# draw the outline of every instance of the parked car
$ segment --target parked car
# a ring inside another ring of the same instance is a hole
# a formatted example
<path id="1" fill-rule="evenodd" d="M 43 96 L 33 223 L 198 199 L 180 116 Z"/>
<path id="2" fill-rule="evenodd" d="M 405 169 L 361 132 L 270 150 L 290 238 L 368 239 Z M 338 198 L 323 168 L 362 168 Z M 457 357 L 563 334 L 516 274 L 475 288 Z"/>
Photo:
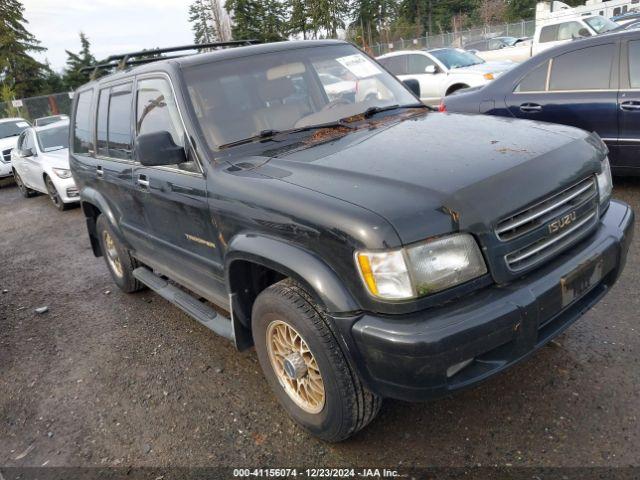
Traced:
<path id="1" fill-rule="evenodd" d="M 0 119 L 0 180 L 12 176 L 11 157 L 11 151 L 16 147 L 17 139 L 21 132 L 30 126 L 29 122 L 22 118 L 6 118 L 4 119 Z"/>
<path id="2" fill-rule="evenodd" d="M 69 116 L 62 114 L 58 115 L 55 115 L 37 118 L 34 122 L 34 126 L 43 126 L 63 120 L 69 120 Z"/>
<path id="3" fill-rule="evenodd" d="M 634 23 L 640 21 L 640 12 L 634 11 L 632 12 L 628 12 L 624 14 L 615 16 L 610 19 L 622 27 L 623 27 L 631 23 Z"/>
<path id="4" fill-rule="evenodd" d="M 471 53 L 461 49 L 446 48 L 427 50 L 409 50 L 390 53 L 376 58 L 379 62 L 393 74 L 403 81 L 411 79 L 417 80 L 420 85 L 420 98 L 425 104 L 437 105 L 441 98 L 462 89 L 486 84 L 499 76 L 504 72 L 515 66 L 513 62 L 487 62 Z"/>
<path id="5" fill-rule="evenodd" d="M 640 175 L 640 31 L 627 31 L 572 42 L 545 52 L 519 66 L 484 88 L 444 99 L 441 109 L 451 112 L 469 112 L 536 120 L 570 125 L 598 133 L 607 144 L 614 173 L 625 175 Z"/>
<path id="6" fill-rule="evenodd" d="M 125 292 L 136 292 L 145 285 L 242 349 L 254 346 L 265 377 L 284 409 L 309 432 L 328 441 L 344 440 L 368 424 L 378 414 L 383 396 L 419 402 L 473 386 L 523 359 L 562 332 L 608 292 L 623 268 L 635 217 L 628 205 L 611 199 L 612 187 L 605 146 L 595 134 L 572 128 L 499 118 L 433 114 L 404 85 L 350 43 L 327 40 L 277 43 L 226 49 L 177 58 L 177 49 L 169 49 L 173 57 L 122 70 L 82 86 L 75 94 L 72 118 L 71 169 L 78 184 L 93 254 L 103 257 L 115 283 Z M 317 77 L 320 65 L 343 65 L 359 78 L 373 78 L 386 88 L 374 99 L 332 101 Z M 105 68 L 145 60 L 142 53 L 113 56 Z"/>
<path id="7" fill-rule="evenodd" d="M 38 192 L 48 194 L 54 205 L 61 211 L 79 202 L 79 194 L 69 168 L 68 148 L 69 140 L 69 120 L 63 120 L 46 126 L 29 128 L 23 131 L 18 139 L 17 147 L 12 151 L 13 176 L 23 196 L 29 197 Z"/>
<path id="8" fill-rule="evenodd" d="M 614 22 L 599 15 L 585 17 L 577 16 L 572 18 L 559 20 L 538 25 L 533 38 L 532 42 L 524 42 L 495 51 L 483 52 L 478 52 L 478 56 L 487 60 L 510 60 L 516 62 L 524 61 L 533 56 L 548 49 L 576 39 L 584 38 L 608 32 L 620 26 Z"/>
<path id="9" fill-rule="evenodd" d="M 504 37 L 493 37 L 464 44 L 464 49 L 482 58 L 487 61 L 502 61 L 503 54 L 497 50 L 519 46 L 531 45 L 532 38 Z"/>

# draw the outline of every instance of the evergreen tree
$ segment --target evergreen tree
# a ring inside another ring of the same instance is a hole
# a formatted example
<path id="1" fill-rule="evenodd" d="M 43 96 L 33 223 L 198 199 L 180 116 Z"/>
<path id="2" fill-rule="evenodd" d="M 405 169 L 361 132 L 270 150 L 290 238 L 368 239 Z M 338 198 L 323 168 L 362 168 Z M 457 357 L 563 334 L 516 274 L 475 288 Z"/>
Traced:
<path id="1" fill-rule="evenodd" d="M 85 34 L 81 32 L 80 35 L 81 49 L 79 53 L 73 53 L 66 49 L 67 57 L 66 66 L 63 78 L 64 83 L 69 90 L 74 90 L 90 80 L 90 71 L 81 72 L 81 68 L 92 66 L 96 64 L 96 60 L 90 51 L 90 43 Z"/>
<path id="2" fill-rule="evenodd" d="M 352 21 L 351 26 L 357 30 L 365 43 L 370 43 L 388 40 L 381 38 L 383 30 L 387 30 L 392 22 L 396 21 L 397 13 L 397 4 L 395 0 L 361 0 L 354 2 L 351 11 Z"/>
<path id="3" fill-rule="evenodd" d="M 240 40 L 255 39 L 266 42 L 283 40 L 286 36 L 288 27 L 286 16 L 286 6 L 278 0 L 228 0 L 225 7 L 233 19 L 232 35 L 235 40 Z"/>
<path id="4" fill-rule="evenodd" d="M 46 67 L 41 63 L 30 57 L 29 52 L 39 52 L 45 50 L 31 33 L 24 27 L 27 22 L 23 15 L 24 8 L 18 0 L 0 0 L 0 78 L 9 88 L 17 98 L 31 96 L 39 91 Z"/>
<path id="5" fill-rule="evenodd" d="M 302 34 L 303 39 L 306 39 L 308 33 L 311 29 L 311 24 L 308 0 L 291 0 L 289 4 L 290 13 L 289 26 L 289 33 L 294 34 Z"/>
<path id="6" fill-rule="evenodd" d="M 311 25 L 316 37 L 321 30 L 328 37 L 336 38 L 338 29 L 345 28 L 344 20 L 347 16 L 349 12 L 349 5 L 348 0 L 315 0 L 310 2 L 310 9 Z"/>
<path id="7" fill-rule="evenodd" d="M 211 7 L 208 0 L 197 0 L 189 6 L 189 20 L 192 24 L 192 30 L 194 34 L 194 42 L 198 44 L 211 43 L 219 40 L 219 36 L 215 30 Z"/>

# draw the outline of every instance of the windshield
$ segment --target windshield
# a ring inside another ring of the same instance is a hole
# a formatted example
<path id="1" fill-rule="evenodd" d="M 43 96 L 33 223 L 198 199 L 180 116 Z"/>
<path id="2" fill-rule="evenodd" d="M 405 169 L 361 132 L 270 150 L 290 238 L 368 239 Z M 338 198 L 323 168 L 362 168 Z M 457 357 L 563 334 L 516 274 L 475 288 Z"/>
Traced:
<path id="1" fill-rule="evenodd" d="M 264 132 L 289 130 L 338 122 L 342 119 L 363 113 L 373 107 L 414 105 L 418 101 L 402 84 L 368 57 L 351 45 L 326 46 L 295 49 L 203 64 L 183 69 L 189 98 L 206 142 L 211 149 L 257 136 Z"/>
<path id="2" fill-rule="evenodd" d="M 38 126 L 44 126 L 63 120 L 68 119 L 69 118 L 65 115 L 55 115 L 57 116 L 41 117 L 43 118 L 36 119 L 35 124 Z"/>
<path id="3" fill-rule="evenodd" d="M 597 34 L 602 33 L 613 30 L 619 27 L 618 24 L 608 19 L 601 16 L 596 16 L 585 19 L 585 21 Z"/>
<path id="4" fill-rule="evenodd" d="M 455 49 L 439 49 L 428 52 L 435 57 L 449 69 L 453 69 L 481 64 L 485 61 L 477 56 L 467 51 Z"/>
<path id="5" fill-rule="evenodd" d="M 521 39 L 514 37 L 500 37 L 500 40 L 509 46 L 513 46 Z"/>
<path id="6" fill-rule="evenodd" d="M 41 151 L 46 152 L 68 148 L 69 144 L 69 125 L 67 124 L 58 127 L 54 127 L 44 130 L 37 131 L 37 136 Z"/>
<path id="7" fill-rule="evenodd" d="M 12 121 L 4 122 L 0 123 L 0 138 L 6 138 L 14 136 L 19 136 L 21 132 L 30 126 L 24 119 L 19 121 Z"/>

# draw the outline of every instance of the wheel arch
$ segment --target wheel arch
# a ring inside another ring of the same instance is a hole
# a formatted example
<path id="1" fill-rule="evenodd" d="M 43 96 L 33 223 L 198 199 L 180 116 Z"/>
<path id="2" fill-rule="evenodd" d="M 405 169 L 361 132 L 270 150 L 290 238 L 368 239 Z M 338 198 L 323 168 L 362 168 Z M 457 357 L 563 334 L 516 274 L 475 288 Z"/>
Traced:
<path id="1" fill-rule="evenodd" d="M 125 244 L 124 238 L 113 211 L 110 207 L 104 196 L 94 189 L 86 188 L 81 191 L 81 207 L 85 217 L 88 232 L 93 252 L 96 257 L 102 256 L 102 253 L 96 227 L 96 222 L 99 215 L 105 215 L 119 241 Z"/>
<path id="2" fill-rule="evenodd" d="M 285 278 L 292 278 L 303 286 L 315 300 L 329 312 L 351 312 L 359 309 L 358 304 L 342 284 L 336 273 L 317 256 L 299 247 L 283 241 L 260 235 L 240 234 L 230 242 L 225 261 L 225 278 L 228 290 L 233 295 L 234 301 L 233 310 L 239 321 L 246 326 L 250 326 L 251 309 L 257 295 L 265 288 Z M 260 281 L 255 285 L 256 277 L 252 275 L 256 273 L 267 274 L 264 282 Z"/>
<path id="3" fill-rule="evenodd" d="M 465 88 L 469 88 L 471 87 L 467 84 L 462 82 L 456 82 L 448 87 L 446 91 L 445 96 L 449 95 L 454 92 L 461 89 Z"/>

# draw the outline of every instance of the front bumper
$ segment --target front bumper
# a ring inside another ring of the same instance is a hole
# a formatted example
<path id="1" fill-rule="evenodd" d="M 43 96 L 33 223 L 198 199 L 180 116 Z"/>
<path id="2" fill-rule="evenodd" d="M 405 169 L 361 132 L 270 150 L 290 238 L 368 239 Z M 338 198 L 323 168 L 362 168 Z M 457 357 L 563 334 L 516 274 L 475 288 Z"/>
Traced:
<path id="1" fill-rule="evenodd" d="M 590 237 L 538 270 L 511 284 L 491 287 L 451 304 L 404 316 L 380 316 L 365 314 L 351 321 L 335 319 L 346 339 L 356 367 L 369 388 L 380 396 L 416 401 L 431 399 L 477 384 L 527 357 L 558 335 L 601 299 L 617 279 L 623 268 L 633 233 L 634 213 L 625 203 L 612 201 L 597 230 Z M 580 297 L 563 308 L 561 280 L 581 266 L 601 261 L 601 280 Z M 456 373 L 453 367 L 470 360 L 467 366 Z"/>
<path id="2" fill-rule="evenodd" d="M 75 203 L 80 201 L 79 191 L 78 190 L 73 177 L 65 179 L 60 178 L 55 175 L 51 175 L 51 178 L 62 201 L 66 204 Z"/>
<path id="3" fill-rule="evenodd" d="M 4 178 L 9 177 L 13 175 L 12 169 L 12 165 L 10 162 L 6 163 L 2 161 L 0 161 L 0 178 Z"/>

